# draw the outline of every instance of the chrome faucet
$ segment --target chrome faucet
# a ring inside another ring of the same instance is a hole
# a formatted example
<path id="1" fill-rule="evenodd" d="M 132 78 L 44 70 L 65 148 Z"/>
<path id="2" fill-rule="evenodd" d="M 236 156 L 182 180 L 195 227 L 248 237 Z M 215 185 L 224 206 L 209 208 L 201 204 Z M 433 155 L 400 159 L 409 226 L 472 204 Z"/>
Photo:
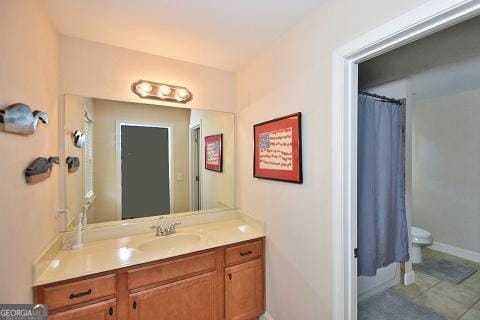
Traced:
<path id="1" fill-rule="evenodd" d="M 151 229 L 155 229 L 156 231 L 156 236 L 166 236 L 177 233 L 176 232 L 176 226 L 182 223 L 180 222 L 175 222 L 166 227 L 164 227 L 160 225 L 155 226 L 151 226 Z"/>

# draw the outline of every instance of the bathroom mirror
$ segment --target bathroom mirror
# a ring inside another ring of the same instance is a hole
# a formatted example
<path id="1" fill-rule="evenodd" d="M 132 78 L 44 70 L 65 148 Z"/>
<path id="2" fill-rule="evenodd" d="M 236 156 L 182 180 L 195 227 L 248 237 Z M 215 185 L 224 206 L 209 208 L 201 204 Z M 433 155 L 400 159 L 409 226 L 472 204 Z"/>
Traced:
<path id="1" fill-rule="evenodd" d="M 70 95 L 66 95 L 64 113 L 64 162 L 69 158 L 64 171 L 66 222 L 66 230 L 73 230 L 80 219 L 86 219 L 89 227 L 102 226 L 134 219 L 158 219 L 161 215 L 184 214 L 225 210 L 234 206 L 234 115 L 230 113 L 108 100 Z M 83 144 L 77 144 L 79 132 L 85 136 Z M 218 170 L 211 170 L 212 166 Z"/>

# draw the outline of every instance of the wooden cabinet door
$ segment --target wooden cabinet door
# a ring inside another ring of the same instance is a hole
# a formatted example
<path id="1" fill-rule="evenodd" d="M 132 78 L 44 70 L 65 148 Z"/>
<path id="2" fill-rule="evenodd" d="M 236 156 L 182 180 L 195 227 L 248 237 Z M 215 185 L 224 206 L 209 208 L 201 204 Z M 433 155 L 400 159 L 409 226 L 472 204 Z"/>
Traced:
<path id="1" fill-rule="evenodd" d="M 66 311 L 57 313 L 49 316 L 48 319 L 52 320 L 116 320 L 116 303 L 115 299 L 111 299 L 111 300 L 100 302 L 85 306 L 76 308 L 70 306 L 71 310 Z"/>
<path id="2" fill-rule="evenodd" d="M 225 270 L 225 300 L 226 320 L 250 320 L 263 314 L 264 310 L 264 285 L 263 260 L 260 259 L 230 267 Z"/>
<path id="3" fill-rule="evenodd" d="M 129 320 L 217 320 L 218 307 L 217 278 L 217 272 L 212 272 L 178 281 L 129 295 Z"/>

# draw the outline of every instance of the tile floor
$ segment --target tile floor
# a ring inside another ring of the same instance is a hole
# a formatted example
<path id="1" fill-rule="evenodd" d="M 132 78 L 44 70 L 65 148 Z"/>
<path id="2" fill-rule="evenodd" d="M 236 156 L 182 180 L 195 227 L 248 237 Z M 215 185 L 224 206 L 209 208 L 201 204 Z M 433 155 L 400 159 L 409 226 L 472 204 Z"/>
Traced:
<path id="1" fill-rule="evenodd" d="M 423 254 L 424 258 L 435 257 L 442 258 L 473 267 L 479 270 L 461 283 L 457 285 L 452 284 L 420 272 L 416 269 L 416 281 L 414 284 L 407 286 L 400 284 L 393 287 L 395 291 L 413 300 L 418 304 L 422 305 L 444 316 L 450 320 L 480 320 L 480 264 L 426 248 L 423 248 Z"/>

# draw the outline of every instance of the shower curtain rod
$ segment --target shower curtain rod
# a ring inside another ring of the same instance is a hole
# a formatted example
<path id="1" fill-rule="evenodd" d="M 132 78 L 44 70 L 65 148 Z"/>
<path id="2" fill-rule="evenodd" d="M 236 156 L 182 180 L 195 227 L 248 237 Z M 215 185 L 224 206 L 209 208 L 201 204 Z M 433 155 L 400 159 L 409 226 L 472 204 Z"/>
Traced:
<path id="1" fill-rule="evenodd" d="M 388 98 L 388 97 L 375 94 L 363 91 L 359 91 L 359 94 L 373 97 L 379 99 L 380 99 L 383 101 L 401 105 L 403 105 L 403 101 L 402 99 L 398 99 Z"/>

